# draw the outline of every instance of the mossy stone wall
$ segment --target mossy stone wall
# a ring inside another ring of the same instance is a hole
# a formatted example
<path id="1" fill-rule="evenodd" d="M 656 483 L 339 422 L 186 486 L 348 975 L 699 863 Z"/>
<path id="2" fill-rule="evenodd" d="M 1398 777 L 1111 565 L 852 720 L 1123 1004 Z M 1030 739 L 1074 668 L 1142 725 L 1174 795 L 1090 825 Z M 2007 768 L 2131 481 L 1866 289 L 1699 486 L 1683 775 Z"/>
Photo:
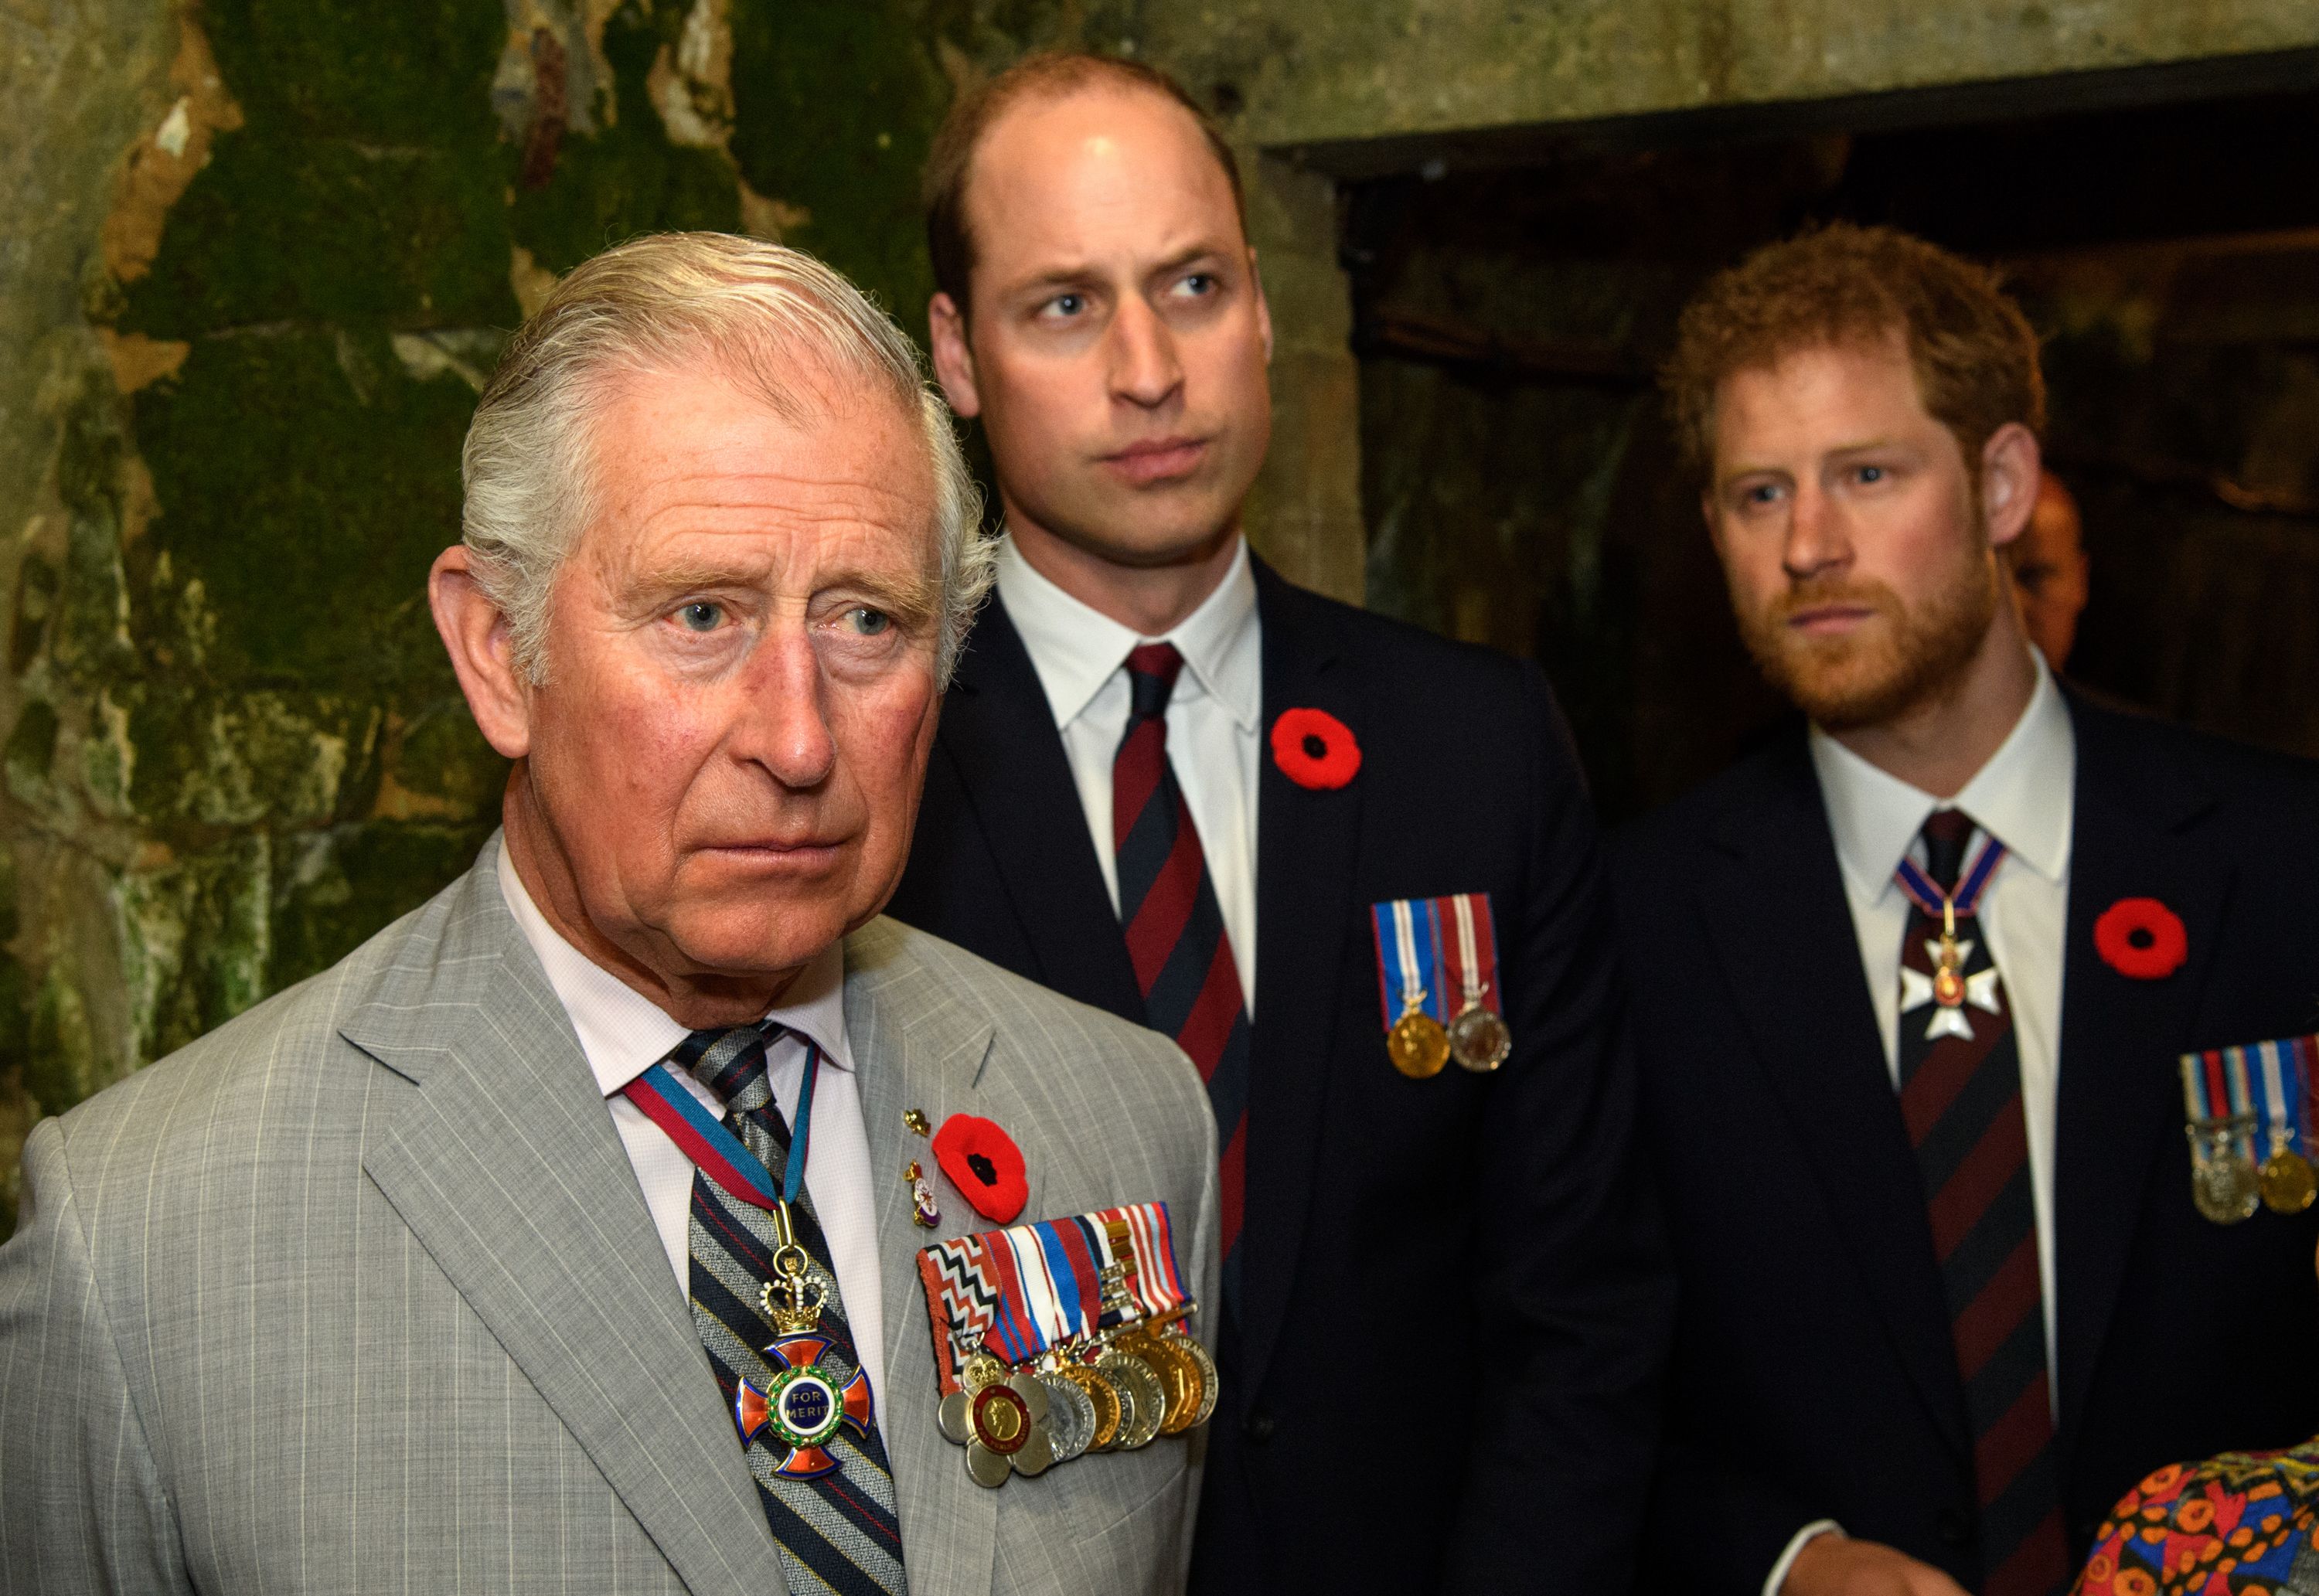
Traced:
<path id="1" fill-rule="evenodd" d="M 57 0 L 0 71 L 0 207 L 24 221 L 0 248 L 0 501 L 16 508 L 0 579 L 8 662 L 0 699 L 0 1236 L 14 1226 L 19 1146 L 30 1126 L 333 961 L 464 869 L 493 825 L 505 771 L 472 726 L 426 612 L 423 575 L 458 531 L 458 448 L 476 394 L 507 335 L 558 275 L 619 238 L 672 227 L 742 230 L 799 244 L 848 272 L 919 329 L 928 288 L 915 192 L 927 140 L 958 84 L 1038 44 L 1127 27 L 1099 6 L 1022 0 Z"/>

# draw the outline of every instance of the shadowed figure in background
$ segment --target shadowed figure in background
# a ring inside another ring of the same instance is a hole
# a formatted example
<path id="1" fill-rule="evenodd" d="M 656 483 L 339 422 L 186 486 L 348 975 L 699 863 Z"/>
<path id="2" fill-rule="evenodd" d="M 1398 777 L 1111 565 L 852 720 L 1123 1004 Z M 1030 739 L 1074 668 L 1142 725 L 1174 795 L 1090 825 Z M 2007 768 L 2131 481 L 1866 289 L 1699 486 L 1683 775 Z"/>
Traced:
<path id="1" fill-rule="evenodd" d="M 2029 522 L 2019 537 L 2004 547 L 2003 558 L 2025 634 L 2055 672 L 2062 672 L 2074 647 L 2079 620 L 2089 600 L 2089 562 L 2083 545 L 2081 515 L 2075 497 L 2062 481 L 2047 471 L 2041 475 L 2036 500 Z"/>
<path id="2" fill-rule="evenodd" d="M 1682 1288 L 1665 1456 L 1646 1552 L 1656 1589 L 1791 1596 L 2054 1596 L 2125 1487 L 2168 1458 L 2301 1439 L 2319 1422 L 2313 1213 L 2258 1211 L 2250 1183 L 2217 1214 L 2210 1159 L 2185 1135 L 2184 1052 L 2294 1039 L 2319 1027 L 2319 771 L 2096 706 L 2067 689 L 2028 642 L 1998 564 L 2037 501 L 2044 395 L 2034 332 L 1987 272 L 1902 233 L 1839 225 L 1766 248 L 1714 280 L 1685 312 L 1666 383 L 1744 641 L 1807 722 L 1615 840 L 1613 878 L 1643 1063 L 1646 1144 L 1664 1184 Z"/>

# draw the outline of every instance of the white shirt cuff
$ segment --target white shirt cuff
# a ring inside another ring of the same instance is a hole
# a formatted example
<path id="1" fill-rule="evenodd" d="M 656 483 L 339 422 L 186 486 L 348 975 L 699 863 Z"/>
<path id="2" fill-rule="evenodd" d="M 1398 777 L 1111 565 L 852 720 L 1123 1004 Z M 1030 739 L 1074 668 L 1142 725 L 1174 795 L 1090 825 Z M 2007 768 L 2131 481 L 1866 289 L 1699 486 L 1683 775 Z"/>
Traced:
<path id="1" fill-rule="evenodd" d="M 1793 1536 L 1764 1582 L 1762 1596 L 1781 1596 L 1782 1588 L 1798 1556 L 1807 1544 L 1823 1535 L 1832 1534 L 1841 1537 L 1845 1533 L 1836 1521 L 1824 1519 L 1807 1524 Z"/>

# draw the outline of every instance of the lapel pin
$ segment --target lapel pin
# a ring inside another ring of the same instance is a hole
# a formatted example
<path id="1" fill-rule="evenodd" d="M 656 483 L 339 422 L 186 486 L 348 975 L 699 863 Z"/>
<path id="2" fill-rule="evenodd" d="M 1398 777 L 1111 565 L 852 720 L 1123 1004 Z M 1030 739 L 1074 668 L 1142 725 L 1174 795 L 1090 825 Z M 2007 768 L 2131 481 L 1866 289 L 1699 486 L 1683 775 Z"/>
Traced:
<path id="1" fill-rule="evenodd" d="M 922 1110 L 916 1108 L 904 1109 L 902 1116 L 907 1128 L 922 1138 L 931 1136 L 931 1128 L 927 1117 Z"/>
<path id="2" fill-rule="evenodd" d="M 1027 1201 L 1027 1171 L 1022 1152 L 1005 1130 L 991 1120 L 959 1113 L 947 1118 L 933 1138 L 933 1149 L 941 1168 L 978 1213 L 998 1224 L 1009 1224 L 1021 1213 Z"/>
<path id="3" fill-rule="evenodd" d="M 1340 789 L 1350 782 L 1361 766 L 1362 753 L 1355 735 L 1344 723 L 1324 710 L 1308 708 L 1284 708 L 1271 728 L 1269 742 L 1276 765 L 1289 780 L 1311 790 Z"/>
<path id="4" fill-rule="evenodd" d="M 910 1189 L 913 1204 L 913 1217 L 916 1223 L 924 1228 L 935 1228 L 941 1223 L 941 1215 L 931 1184 L 918 1161 L 913 1159 L 907 1163 L 903 1176 Z"/>
<path id="5" fill-rule="evenodd" d="M 2186 928 L 2178 915 L 2155 897 L 2126 897 L 2116 902 L 2097 919 L 2093 930 L 2097 951 L 2105 962 L 2123 976 L 2138 980 L 2159 980 L 2173 975 L 2186 961 L 2188 951 Z"/>

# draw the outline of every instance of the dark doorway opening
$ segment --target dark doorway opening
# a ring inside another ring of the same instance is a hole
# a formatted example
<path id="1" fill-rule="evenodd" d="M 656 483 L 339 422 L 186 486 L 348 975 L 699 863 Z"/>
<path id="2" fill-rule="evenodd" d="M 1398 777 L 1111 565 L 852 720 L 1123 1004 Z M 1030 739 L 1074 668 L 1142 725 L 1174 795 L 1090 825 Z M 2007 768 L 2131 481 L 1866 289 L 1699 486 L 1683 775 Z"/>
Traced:
<path id="1" fill-rule="evenodd" d="M 1341 164 L 1344 257 L 1354 284 L 1371 606 L 1543 663 L 1565 701 L 1608 819 L 1651 807 L 1719 768 L 1782 714 L 1740 650 L 1691 485 L 1679 477 L 1653 380 L 1681 303 L 1706 275 L 1757 244 L 1824 218 L 1892 222 L 2002 266 L 2044 340 L 2053 404 L 2048 460 L 2081 501 L 2093 574 L 2069 676 L 2109 696 L 2241 738 L 2319 755 L 2319 62 L 2275 58 L 2205 67 L 2196 77 L 2016 84 L 1931 97 L 1767 111 L 1745 120 L 1538 131 L 1493 143 L 1394 151 L 1409 170 L 1365 171 L 1343 152 L 1313 154 Z"/>

